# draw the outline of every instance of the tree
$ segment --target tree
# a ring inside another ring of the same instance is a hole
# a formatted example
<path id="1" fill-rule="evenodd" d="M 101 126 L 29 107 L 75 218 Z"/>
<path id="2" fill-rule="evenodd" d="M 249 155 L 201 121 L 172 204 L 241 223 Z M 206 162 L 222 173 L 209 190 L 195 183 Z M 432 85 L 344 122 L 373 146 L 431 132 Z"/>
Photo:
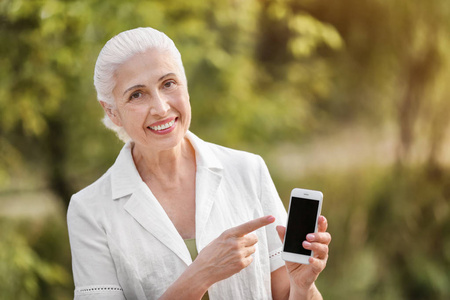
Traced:
<path id="1" fill-rule="evenodd" d="M 91 79 L 96 56 L 106 40 L 121 31 L 138 26 L 151 26 L 166 32 L 177 44 L 182 54 L 187 72 L 194 115 L 192 128 L 211 140 L 233 146 L 247 142 L 261 143 L 266 140 L 304 134 L 306 124 L 312 120 L 306 112 L 309 106 L 305 100 L 311 89 L 306 88 L 311 66 L 303 67 L 299 62 L 313 56 L 317 45 L 335 40 L 333 48 L 339 48 L 339 36 L 333 29 L 306 15 L 285 13 L 280 15 L 279 10 L 289 10 L 288 3 L 281 1 L 276 8 L 269 1 L 260 6 L 258 1 L 235 2 L 231 1 L 189 1 L 173 0 L 169 3 L 160 1 L 59 1 L 53 0 L 24 2 L 17 0 L 3 1 L 0 7 L 2 29 L 0 33 L 2 65 L 2 78 L 0 108 L 2 126 L 0 137 L 4 145 L 1 150 L 5 155 L 0 165 L 4 171 L 12 168 L 6 162 L 19 159 L 39 170 L 38 174 L 45 176 L 53 191 L 67 204 L 72 194 L 99 176 L 112 162 L 120 146 L 113 135 L 105 133 L 99 121 L 102 112 L 96 101 Z M 264 59 L 264 56 L 278 50 L 280 57 L 287 57 L 277 72 L 287 74 L 278 80 L 273 72 L 274 61 Z M 288 33 L 281 48 L 273 47 L 265 54 L 260 51 L 271 44 L 271 39 L 286 29 Z M 301 37 L 309 41 L 310 45 L 306 52 L 297 40 Z M 279 28 L 270 35 L 259 29 L 273 26 Z M 309 32 L 302 34 L 302 26 L 308 26 Z M 329 70 L 323 68 L 322 73 L 325 79 Z M 113 18 L 98 17 L 115 15 Z"/>

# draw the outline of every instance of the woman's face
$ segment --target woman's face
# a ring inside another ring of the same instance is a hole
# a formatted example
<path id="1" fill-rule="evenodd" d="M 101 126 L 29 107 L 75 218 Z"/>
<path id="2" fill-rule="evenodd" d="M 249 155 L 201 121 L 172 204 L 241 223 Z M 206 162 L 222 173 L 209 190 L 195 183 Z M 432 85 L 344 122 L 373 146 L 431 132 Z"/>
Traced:
<path id="1" fill-rule="evenodd" d="M 137 54 L 121 65 L 115 72 L 116 85 L 113 91 L 116 107 L 110 110 L 105 109 L 115 124 L 123 127 L 139 149 L 147 148 L 152 151 L 167 150 L 179 145 L 183 139 L 190 125 L 191 117 L 191 109 L 185 76 L 178 66 L 171 54 L 167 51 L 151 49 L 141 54 Z"/>

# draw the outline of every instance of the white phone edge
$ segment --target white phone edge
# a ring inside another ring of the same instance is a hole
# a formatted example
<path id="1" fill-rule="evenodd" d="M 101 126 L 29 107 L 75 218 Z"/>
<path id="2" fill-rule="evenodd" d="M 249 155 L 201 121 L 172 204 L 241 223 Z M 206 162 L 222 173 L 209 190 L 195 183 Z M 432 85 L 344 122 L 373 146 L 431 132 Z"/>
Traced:
<path id="1" fill-rule="evenodd" d="M 287 222 L 289 221 L 291 201 L 292 197 L 296 197 L 315 200 L 319 200 L 319 204 L 318 211 L 316 217 L 315 227 L 314 232 L 317 232 L 318 219 L 321 214 L 321 211 L 323 199 L 323 193 L 319 191 L 299 188 L 294 188 L 291 192 L 289 203 L 288 217 Z M 313 256 L 314 252 L 312 251 L 310 256 L 296 253 L 288 252 L 284 252 L 284 241 L 283 244 L 283 250 L 281 254 L 283 260 L 303 264 L 309 264 L 309 257 Z M 286 231 L 287 233 L 287 224 L 286 225 Z M 286 237 L 286 232 L 284 236 Z"/>

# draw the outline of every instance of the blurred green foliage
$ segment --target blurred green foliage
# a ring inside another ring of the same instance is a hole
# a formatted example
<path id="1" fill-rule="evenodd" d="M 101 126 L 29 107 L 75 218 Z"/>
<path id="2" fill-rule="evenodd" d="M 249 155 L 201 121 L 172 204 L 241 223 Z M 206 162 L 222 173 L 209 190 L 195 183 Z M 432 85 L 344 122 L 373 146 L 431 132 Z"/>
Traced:
<path id="1" fill-rule="evenodd" d="M 66 292 L 73 287 L 71 274 L 66 262 L 71 258 L 67 253 L 60 254 L 61 249 L 69 251 L 67 245 L 68 239 L 61 240 L 66 234 L 60 230 L 65 228 L 61 223 L 61 218 L 58 223 L 54 220 L 46 220 L 46 224 L 40 224 L 25 222 L 12 222 L 3 218 L 0 221 L 1 232 L 0 239 L 0 299 L 16 299 L 20 300 L 35 299 L 70 299 L 70 295 Z"/>
<path id="2" fill-rule="evenodd" d="M 342 170 L 317 170 L 305 176 L 292 176 L 289 170 L 280 170 L 276 159 L 266 160 L 284 201 L 292 187 L 308 187 L 322 190 L 325 195 L 324 212 L 329 220 L 333 239 L 329 264 L 317 283 L 327 299 L 448 299 L 450 295 L 449 165 L 444 162 L 448 147 L 450 58 L 450 3 L 446 0 L 414 1 L 345 0 L 337 1 L 252 0 L 246 1 L 222 0 L 110 1 L 4 0 L 0 3 L 0 200 L 25 185 L 35 186 L 35 182 L 51 190 L 66 206 L 71 194 L 95 180 L 112 164 L 121 146 L 113 133 L 106 131 L 101 123 L 102 111 L 96 100 L 92 80 L 94 64 L 99 51 L 107 40 L 121 31 L 140 26 L 150 26 L 165 32 L 174 40 L 182 54 L 188 79 L 193 115 L 191 130 L 203 138 L 227 146 L 256 152 L 266 157 L 286 144 L 301 149 L 312 140 L 334 136 L 350 127 L 390 129 L 394 143 L 385 157 L 391 163 L 376 165 L 375 159 L 355 168 Z M 72 297 L 70 258 L 66 229 L 63 221 L 44 219 L 39 227 L 33 222 L 6 217 L 0 221 L 0 299 L 67 299 Z"/>
<path id="3" fill-rule="evenodd" d="M 449 236 L 450 224 L 449 211 L 450 185 L 450 173 L 432 173 L 421 168 L 409 168 L 404 169 L 364 168 L 351 171 L 344 174 L 332 172 L 323 174 L 319 172 L 301 180 L 301 185 L 323 190 L 324 196 L 323 212 L 330 225 L 329 230 L 333 237 L 330 247 L 330 257 L 326 271 L 318 281 L 318 286 L 325 299 L 376 299 L 447 299 L 450 294 L 450 240 Z M 288 199 L 289 187 L 296 186 L 298 182 L 288 180 L 276 184 L 287 192 L 283 199 Z"/>

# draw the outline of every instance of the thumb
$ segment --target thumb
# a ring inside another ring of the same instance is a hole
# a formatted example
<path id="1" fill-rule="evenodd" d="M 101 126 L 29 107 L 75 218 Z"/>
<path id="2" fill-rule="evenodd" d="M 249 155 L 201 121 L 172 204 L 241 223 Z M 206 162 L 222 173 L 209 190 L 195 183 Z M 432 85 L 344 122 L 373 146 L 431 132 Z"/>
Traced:
<path id="1" fill-rule="evenodd" d="M 284 226 L 277 226 L 276 229 L 280 239 L 283 244 L 284 240 L 286 229 Z"/>

